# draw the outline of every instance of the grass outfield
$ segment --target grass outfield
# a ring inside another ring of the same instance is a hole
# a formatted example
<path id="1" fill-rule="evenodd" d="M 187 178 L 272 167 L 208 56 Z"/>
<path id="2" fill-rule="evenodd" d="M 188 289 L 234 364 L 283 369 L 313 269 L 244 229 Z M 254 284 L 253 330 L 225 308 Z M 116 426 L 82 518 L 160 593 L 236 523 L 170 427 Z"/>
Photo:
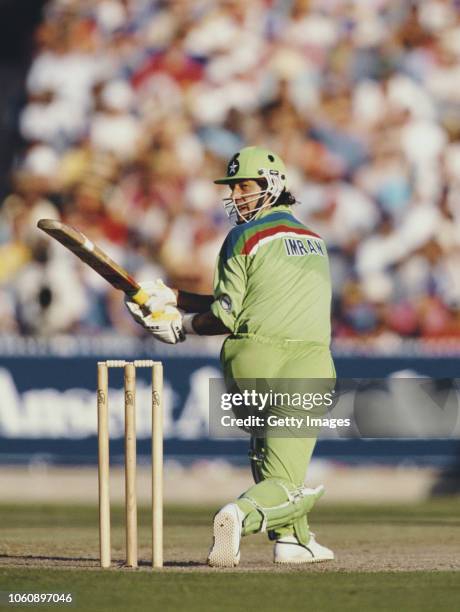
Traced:
<path id="1" fill-rule="evenodd" d="M 189 611 L 236 611 L 259 609 L 264 612 L 309 610 L 329 612 L 363 611 L 450 611 L 458 610 L 460 595 L 459 577 L 457 572 L 439 573 L 421 573 L 345 574 L 327 573 L 311 575 L 307 572 L 277 575 L 275 579 L 270 574 L 247 574 L 234 572 L 230 574 L 177 573 L 165 574 L 94 572 L 86 570 L 8 570 L 1 573 L 2 589 L 35 592 L 59 593 L 72 591 L 76 603 L 69 610 L 106 611 L 114 610 Z M 61 606 L 48 607 L 44 605 L 38 609 L 65 609 Z"/>
<path id="2" fill-rule="evenodd" d="M 124 552 L 123 509 L 115 508 L 112 514 L 113 531 L 112 544 L 114 567 L 107 571 L 98 569 L 97 508 L 54 505 L 0 505 L 0 609 L 10 609 L 5 600 L 5 592 L 73 593 L 75 602 L 71 610 L 240 610 L 263 606 L 263 612 L 274 610 L 364 610 L 443 611 L 460 609 L 460 520 L 458 516 L 458 500 L 432 502 L 415 506 L 388 507 L 319 505 L 310 518 L 320 541 L 336 550 L 337 560 L 329 563 L 299 566 L 274 566 L 271 561 L 271 545 L 262 534 L 243 540 L 241 567 L 230 570 L 207 569 L 205 560 L 210 541 L 210 528 L 213 508 L 165 508 L 165 569 L 152 572 L 148 565 L 150 535 L 148 510 L 142 509 L 139 514 L 140 524 L 139 538 L 141 566 L 137 571 L 122 568 Z M 40 604 L 40 609 L 61 609 Z"/>

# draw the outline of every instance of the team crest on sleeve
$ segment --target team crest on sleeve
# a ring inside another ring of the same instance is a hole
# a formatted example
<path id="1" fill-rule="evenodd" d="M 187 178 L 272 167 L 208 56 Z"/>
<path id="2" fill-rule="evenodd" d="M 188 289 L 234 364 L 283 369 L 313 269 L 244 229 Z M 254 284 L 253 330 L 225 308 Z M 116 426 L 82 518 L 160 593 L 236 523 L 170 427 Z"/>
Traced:
<path id="1" fill-rule="evenodd" d="M 219 302 L 221 306 L 225 312 L 230 312 L 232 308 L 232 302 L 230 296 L 226 294 L 222 294 L 219 298 Z"/>

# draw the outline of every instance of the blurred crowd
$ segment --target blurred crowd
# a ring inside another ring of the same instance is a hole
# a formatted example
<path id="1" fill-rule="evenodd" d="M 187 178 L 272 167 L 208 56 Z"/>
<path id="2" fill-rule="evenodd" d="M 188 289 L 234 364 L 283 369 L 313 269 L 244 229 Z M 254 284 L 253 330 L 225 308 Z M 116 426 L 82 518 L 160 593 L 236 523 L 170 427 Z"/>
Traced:
<path id="1" fill-rule="evenodd" d="M 215 259 L 230 225 L 219 203 L 226 190 L 212 184 L 234 152 L 248 143 L 273 148 L 287 162 L 290 189 L 298 199 L 295 215 L 325 238 L 330 251 L 334 290 L 333 319 L 335 338 L 394 343 L 403 338 L 460 338 L 460 0 L 425 0 L 421 2 L 380 0 L 50 0 L 36 34 L 36 51 L 26 81 L 28 101 L 21 113 L 19 128 L 24 144 L 12 168 L 11 192 L 0 207 L 0 332 L 29 334 L 96 333 L 112 328 L 121 333 L 140 333 L 126 314 L 119 294 L 59 245 L 51 242 L 35 228 L 38 217 L 60 218 L 80 229 L 141 280 L 162 276 L 169 284 L 197 292 L 210 293 Z"/>

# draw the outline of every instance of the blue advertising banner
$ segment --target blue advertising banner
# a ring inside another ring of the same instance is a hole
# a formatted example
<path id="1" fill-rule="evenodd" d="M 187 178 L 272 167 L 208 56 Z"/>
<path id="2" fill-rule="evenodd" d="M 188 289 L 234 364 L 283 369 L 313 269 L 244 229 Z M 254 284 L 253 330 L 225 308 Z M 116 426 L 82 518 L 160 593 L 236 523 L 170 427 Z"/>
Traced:
<path id="1" fill-rule="evenodd" d="M 96 420 L 96 366 L 98 359 L 108 359 L 107 353 L 84 355 L 51 353 L 47 351 L 37 351 L 35 355 L 8 354 L 0 358 L 0 462 L 26 462 L 37 459 L 57 463 L 97 463 Z M 210 351 L 204 355 L 141 354 L 137 351 L 136 358 L 160 358 L 164 365 L 165 379 L 164 393 L 165 455 L 187 461 L 187 457 L 220 456 L 245 463 L 247 455 L 247 440 L 209 439 L 209 379 L 221 376 L 217 354 Z M 394 462 L 410 457 L 422 463 L 449 463 L 460 453 L 460 440 L 360 440 L 327 439 L 319 441 L 315 457 L 328 457 L 343 461 L 377 460 Z M 395 372 L 409 372 L 434 377 L 458 377 L 458 360 L 454 358 L 412 357 L 347 357 L 337 356 L 335 360 L 339 377 L 346 377 L 387 376 Z M 121 461 L 123 453 L 123 377 L 121 369 L 110 371 L 109 395 L 111 449 L 113 461 Z M 138 452 L 141 457 L 150 453 L 151 416 L 150 411 L 150 370 L 139 368 L 137 376 L 137 418 Z M 133 359 L 132 354 L 112 354 L 109 357 Z"/>

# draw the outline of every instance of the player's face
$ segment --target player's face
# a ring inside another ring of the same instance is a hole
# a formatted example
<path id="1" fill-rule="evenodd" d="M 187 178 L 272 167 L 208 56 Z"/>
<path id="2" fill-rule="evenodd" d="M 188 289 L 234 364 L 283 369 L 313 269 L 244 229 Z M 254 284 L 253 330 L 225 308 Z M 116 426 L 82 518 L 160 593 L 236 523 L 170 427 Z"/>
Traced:
<path id="1" fill-rule="evenodd" d="M 245 218 L 259 206 L 259 194 L 261 193 L 262 189 L 256 181 L 251 179 L 246 179 L 244 180 L 235 182 L 229 186 L 231 190 L 231 196 L 233 199 L 240 215 Z"/>

